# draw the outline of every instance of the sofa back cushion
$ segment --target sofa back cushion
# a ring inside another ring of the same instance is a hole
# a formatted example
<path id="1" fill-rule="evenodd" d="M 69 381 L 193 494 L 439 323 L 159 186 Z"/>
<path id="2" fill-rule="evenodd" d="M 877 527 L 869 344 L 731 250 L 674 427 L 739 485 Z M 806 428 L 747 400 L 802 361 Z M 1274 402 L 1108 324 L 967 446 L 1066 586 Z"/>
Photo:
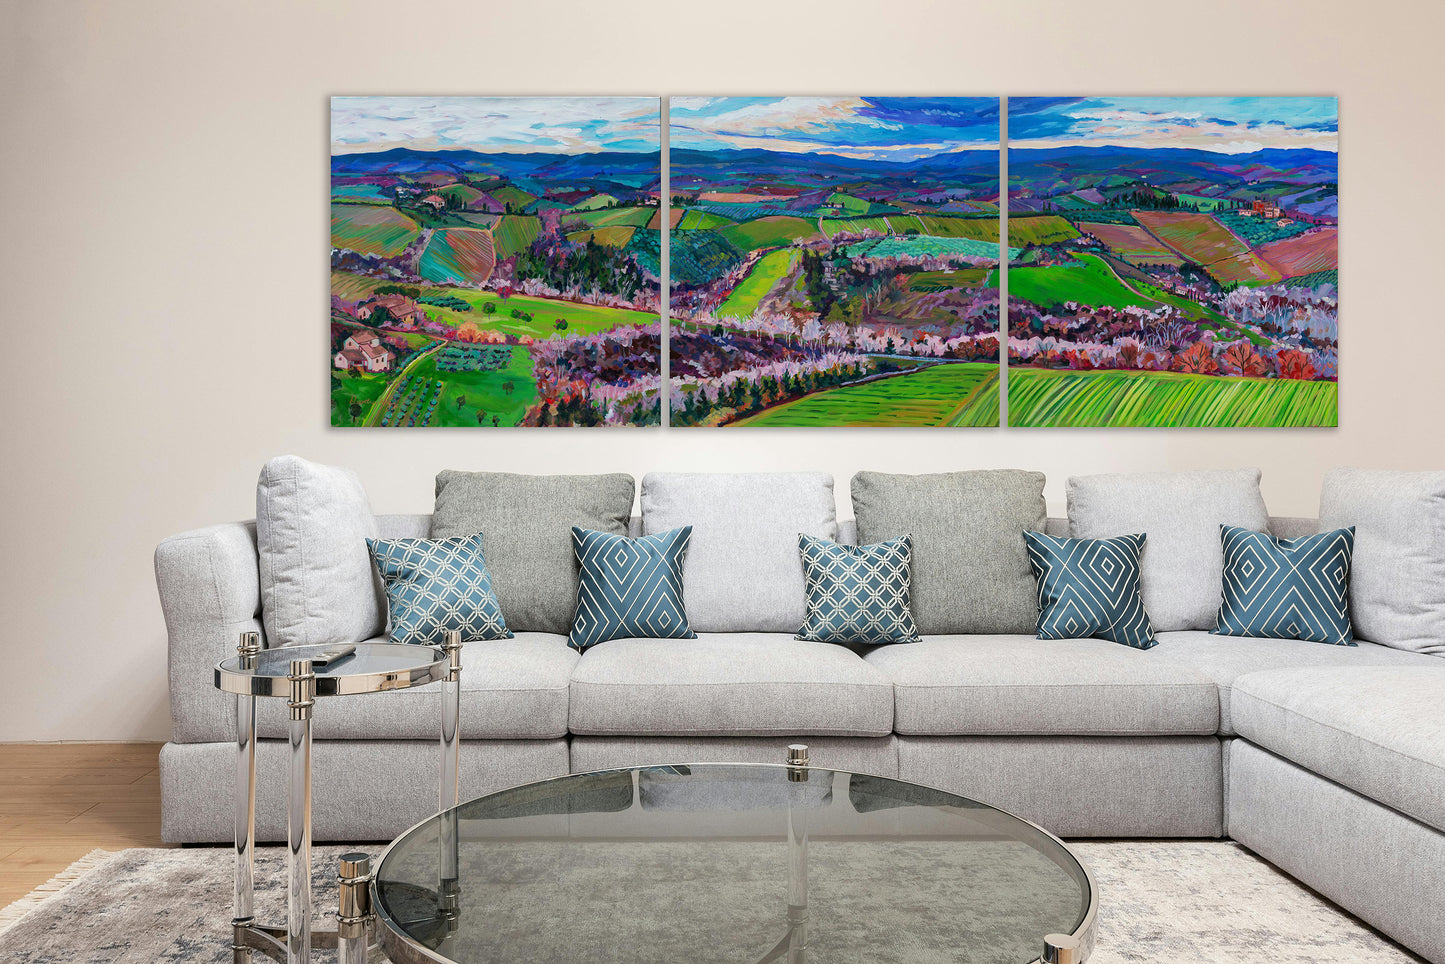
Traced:
<path id="1" fill-rule="evenodd" d="M 1327 472 L 1322 486 L 1320 524 L 1325 529 L 1355 526 L 1356 532 L 1350 587 L 1351 614 L 1356 634 L 1361 638 L 1398 649 L 1445 656 L 1445 472 L 1409 472 L 1340 468 Z"/>
<path id="2" fill-rule="evenodd" d="M 1107 474 L 1069 478 L 1067 485 L 1067 503 L 1072 537 L 1098 539 L 1133 533 L 1148 535 L 1141 559 L 1141 591 L 1145 606 L 1156 632 L 1214 629 L 1221 602 L 1223 559 L 1219 526 L 1230 525 L 1263 532 L 1269 528 L 1269 518 L 1260 489 L 1260 469 L 1248 468 L 1170 473 Z"/>
<path id="3" fill-rule="evenodd" d="M 691 525 L 693 534 L 684 567 L 685 609 L 694 632 L 798 632 L 805 617 L 804 575 L 798 547 L 799 534 L 835 541 L 838 533 L 832 477 L 825 473 L 650 473 L 643 478 L 640 499 L 645 536 Z"/>
<path id="4" fill-rule="evenodd" d="M 268 647 L 355 642 L 378 636 L 386 626 L 386 608 L 365 540 L 378 537 L 378 527 L 359 477 L 350 470 L 313 463 L 289 454 L 272 459 L 262 469 L 257 483 L 256 510 L 258 569 L 264 627 Z"/>
<path id="5" fill-rule="evenodd" d="M 1041 531 L 1045 524 L 1044 474 L 1018 470 L 985 470 L 923 475 L 860 472 L 852 478 L 851 489 L 858 544 L 876 544 L 908 535 L 912 538 L 912 602 L 915 621 L 920 634 L 961 633 L 1008 634 L 1033 633 L 1037 614 L 1035 587 L 1022 536 L 1024 530 Z"/>
<path id="6" fill-rule="evenodd" d="M 436 476 L 436 499 L 429 537 L 439 539 L 482 534 L 484 551 L 494 588 L 509 630 L 568 634 L 576 608 L 579 571 L 572 541 L 572 526 L 626 536 L 636 483 L 630 475 L 530 475 L 444 470 Z"/>

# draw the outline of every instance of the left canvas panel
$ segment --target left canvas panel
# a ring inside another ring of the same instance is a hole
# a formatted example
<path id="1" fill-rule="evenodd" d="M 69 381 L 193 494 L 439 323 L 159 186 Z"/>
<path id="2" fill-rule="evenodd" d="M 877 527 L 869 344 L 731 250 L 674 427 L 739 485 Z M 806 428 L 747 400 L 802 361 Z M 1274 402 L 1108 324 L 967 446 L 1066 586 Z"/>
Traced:
<path id="1" fill-rule="evenodd" d="M 660 263 L 661 241 L 660 100 L 636 97 L 334 97 L 331 104 L 331 284 L 329 368 L 333 427 L 660 425 Z"/>

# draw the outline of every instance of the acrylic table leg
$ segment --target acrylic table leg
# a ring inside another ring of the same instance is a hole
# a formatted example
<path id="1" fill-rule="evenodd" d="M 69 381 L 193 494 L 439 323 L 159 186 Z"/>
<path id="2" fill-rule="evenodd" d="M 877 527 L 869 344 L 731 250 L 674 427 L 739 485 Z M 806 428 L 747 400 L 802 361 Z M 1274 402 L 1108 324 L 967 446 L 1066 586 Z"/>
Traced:
<path id="1" fill-rule="evenodd" d="M 256 699 L 254 695 L 235 695 L 234 716 L 237 750 L 234 793 L 235 876 L 233 896 L 233 964 L 250 964 L 252 958 L 250 948 L 245 945 L 243 931 L 254 924 L 254 864 L 256 779 L 255 714 Z M 239 638 L 238 651 L 241 669 L 254 669 L 261 648 L 259 634 L 255 632 L 242 632 Z"/>
<path id="2" fill-rule="evenodd" d="M 253 924 L 256 767 L 255 746 L 255 696 L 238 694 L 235 699 L 236 744 L 237 750 L 234 796 L 235 842 L 235 877 L 233 897 L 233 964 L 251 964 L 251 949 L 244 945 L 241 931 Z"/>
<path id="3" fill-rule="evenodd" d="M 310 659 L 298 659 L 290 663 L 290 767 L 288 783 L 288 868 L 289 874 L 287 951 L 289 964 L 310 964 L 312 918 L 311 871 L 311 712 L 314 704 L 315 680 Z"/>
<path id="4" fill-rule="evenodd" d="M 459 722 L 460 704 L 461 638 L 459 632 L 449 631 L 446 635 L 444 648 L 451 665 L 449 674 L 442 682 L 442 706 L 440 752 L 439 811 L 442 815 L 439 831 L 438 878 L 439 912 L 448 921 L 454 921 L 459 911 L 459 862 L 458 815 L 455 809 L 459 802 Z"/>
<path id="5" fill-rule="evenodd" d="M 787 958 L 788 964 L 805 964 L 808 940 L 808 819 L 806 802 L 800 789 L 796 803 L 788 807 L 788 874 L 787 915 L 789 927 Z M 788 760 L 789 765 L 788 776 L 790 783 L 804 784 L 808 782 L 808 751 L 805 745 L 790 745 Z"/>

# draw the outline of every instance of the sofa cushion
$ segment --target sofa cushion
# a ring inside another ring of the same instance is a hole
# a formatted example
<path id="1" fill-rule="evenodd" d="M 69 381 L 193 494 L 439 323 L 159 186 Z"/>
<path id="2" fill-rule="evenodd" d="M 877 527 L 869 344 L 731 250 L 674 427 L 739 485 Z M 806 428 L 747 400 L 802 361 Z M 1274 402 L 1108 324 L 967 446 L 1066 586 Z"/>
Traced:
<path id="1" fill-rule="evenodd" d="M 1231 706 L 1233 682 L 1243 675 L 1264 670 L 1318 666 L 1363 667 L 1372 665 L 1438 667 L 1441 661 L 1436 657 L 1410 653 L 1362 641 L 1355 647 L 1331 646 L 1309 641 L 1219 636 L 1204 632 L 1188 631 L 1158 634 L 1159 644 L 1147 655 L 1161 663 L 1175 663 L 1195 669 L 1215 682 L 1219 686 L 1220 735 L 1234 735 Z"/>
<path id="2" fill-rule="evenodd" d="M 579 654 L 568 647 L 565 635 L 518 633 L 514 638 L 470 641 L 463 644 L 460 720 L 460 733 L 463 740 L 530 739 L 556 739 L 567 734 L 569 684 Z M 442 688 L 436 685 L 379 693 L 318 699 L 313 716 L 313 734 L 317 739 L 362 740 L 437 740 L 439 735 Z M 265 739 L 287 737 L 287 711 L 284 699 L 265 698 L 257 700 L 258 735 Z"/>
<path id="3" fill-rule="evenodd" d="M 912 606 L 919 633 L 1022 633 L 1034 631 L 1037 610 L 1035 584 L 1021 537 L 1022 530 L 1042 531 L 1046 517 L 1043 473 L 1015 470 L 990 470 L 920 475 L 859 472 L 852 478 L 851 491 L 858 544 L 876 544 L 907 535 L 912 537 Z"/>
<path id="4" fill-rule="evenodd" d="M 846 648 L 826 643 L 799 641 L 783 634 L 706 634 L 693 641 L 662 639 L 618 639 L 595 645 L 582 654 L 571 680 L 570 731 L 576 734 L 652 736 L 729 735 L 788 735 L 886 736 L 893 731 L 893 688 L 886 676 Z"/>
<path id="5" fill-rule="evenodd" d="M 1170 473 L 1109 474 L 1069 478 L 1066 499 L 1073 538 L 1109 538 L 1130 533 L 1145 533 L 1148 540 L 1141 558 L 1141 592 L 1156 632 L 1215 628 L 1219 607 L 1224 563 L 1218 526 L 1225 524 L 1264 532 L 1270 523 L 1260 488 L 1260 470 L 1248 469 Z"/>
<path id="6" fill-rule="evenodd" d="M 573 526 L 626 536 L 635 490 L 634 479 L 626 474 L 541 476 L 444 470 L 436 476 L 436 502 L 431 524 L 432 539 L 482 534 L 486 559 L 506 623 L 511 630 L 567 634 L 575 612 L 579 576 L 571 532 Z"/>
<path id="7" fill-rule="evenodd" d="M 1233 719 L 1239 735 L 1312 771 L 1441 830 L 1445 830 L 1445 716 L 1440 713 L 1445 688 L 1445 665 L 1428 667 L 1320 667 L 1258 672 L 1239 677 L 1234 683 Z"/>
<path id="8" fill-rule="evenodd" d="M 913 645 L 886 647 L 867 653 L 865 660 L 894 683 L 896 704 L 894 728 L 901 735 L 1115 735 L 1214 734 L 1218 725 L 1218 688 L 1207 676 L 1186 666 L 1155 661 L 1152 653 L 1097 639 L 1041 640 L 1028 636 L 931 636 Z"/>
<path id="9" fill-rule="evenodd" d="M 1350 592 L 1351 612 L 1357 637 L 1396 648 L 1445 656 L 1445 472 L 1403 472 L 1342 468 L 1327 472 L 1322 486 L 1320 524 L 1325 529 L 1355 526 L 1356 534 Z"/>
<path id="10" fill-rule="evenodd" d="M 380 634 L 385 627 L 386 609 L 367 549 L 366 539 L 378 536 L 377 525 L 359 477 L 351 470 L 312 463 L 296 456 L 281 456 L 268 461 L 259 475 L 256 493 L 257 548 L 263 624 L 269 647 L 358 641 Z"/>
<path id="11" fill-rule="evenodd" d="M 804 584 L 797 543 L 799 534 L 835 541 L 838 533 L 832 476 L 825 473 L 650 473 L 643 478 L 640 499 L 645 535 L 690 525 L 694 533 L 684 569 L 685 603 L 691 626 L 696 632 L 796 632 L 804 620 Z"/>

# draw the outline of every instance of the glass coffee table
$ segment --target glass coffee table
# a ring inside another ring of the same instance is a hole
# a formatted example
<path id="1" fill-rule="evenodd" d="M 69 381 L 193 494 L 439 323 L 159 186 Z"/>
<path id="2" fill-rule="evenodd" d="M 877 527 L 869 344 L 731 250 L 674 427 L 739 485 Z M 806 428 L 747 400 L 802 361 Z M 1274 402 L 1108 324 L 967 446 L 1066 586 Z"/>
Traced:
<path id="1" fill-rule="evenodd" d="M 806 747 L 793 746 L 783 766 L 722 764 L 640 767 L 567 776 L 483 796 L 421 822 L 394 841 L 379 861 L 369 895 L 379 942 L 394 964 L 538 962 L 741 964 L 824 962 L 1010 964 L 1083 962 L 1093 949 L 1097 892 L 1088 869 L 1060 840 L 1023 819 L 956 795 L 893 779 L 806 766 Z"/>

